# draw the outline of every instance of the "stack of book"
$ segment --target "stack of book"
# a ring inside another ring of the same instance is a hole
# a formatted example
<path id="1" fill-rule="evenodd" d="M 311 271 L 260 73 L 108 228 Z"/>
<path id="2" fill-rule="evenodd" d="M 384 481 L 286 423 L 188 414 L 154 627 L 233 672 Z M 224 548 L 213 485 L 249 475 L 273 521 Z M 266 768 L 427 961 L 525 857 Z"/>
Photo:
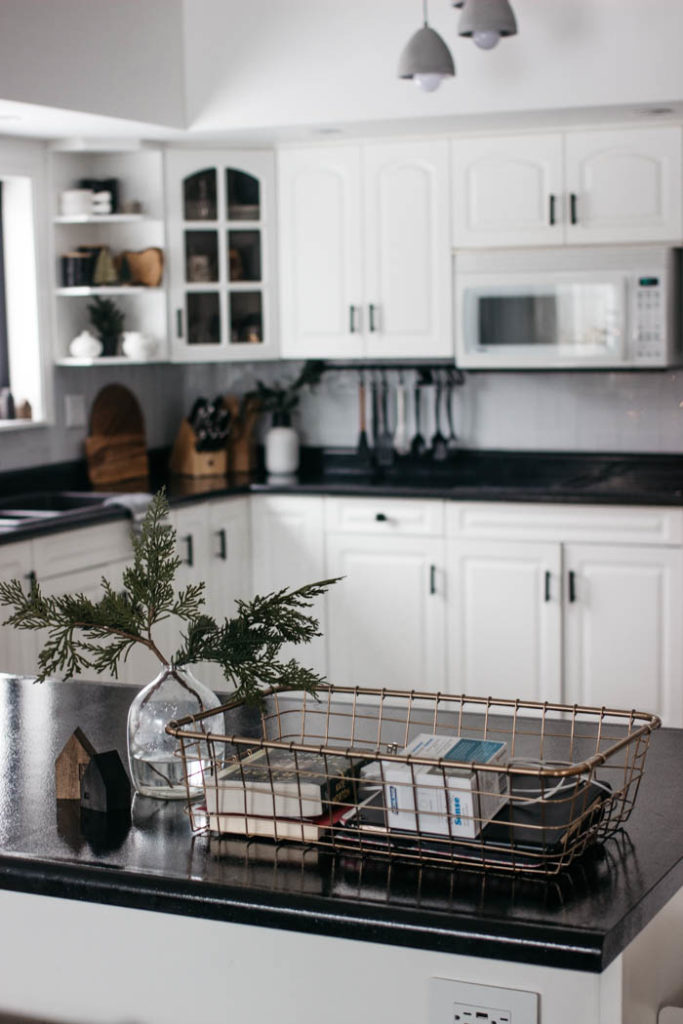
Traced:
<path id="1" fill-rule="evenodd" d="M 263 748 L 231 764 L 219 773 L 214 782 L 206 780 L 206 812 L 210 831 L 215 832 L 312 842 L 318 841 L 323 832 L 333 827 L 356 801 L 360 769 L 368 763 L 368 759 L 273 748 Z"/>

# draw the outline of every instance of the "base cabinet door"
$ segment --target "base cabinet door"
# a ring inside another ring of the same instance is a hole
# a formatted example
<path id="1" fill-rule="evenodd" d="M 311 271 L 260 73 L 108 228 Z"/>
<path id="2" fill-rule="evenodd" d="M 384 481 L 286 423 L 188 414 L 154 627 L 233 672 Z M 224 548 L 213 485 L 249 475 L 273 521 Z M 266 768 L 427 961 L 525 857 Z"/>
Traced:
<path id="1" fill-rule="evenodd" d="M 323 498 L 311 496 L 252 496 L 252 535 L 253 593 L 264 595 L 283 588 L 295 588 L 326 578 L 324 532 Z M 293 659 L 323 675 L 327 669 L 327 610 L 324 598 L 319 598 L 309 611 L 318 619 L 321 635 L 305 646 L 290 645 L 282 648 L 281 660 Z"/>
<path id="2" fill-rule="evenodd" d="M 445 687 L 445 647 L 444 642 L 445 610 L 444 541 L 426 538 L 331 534 L 327 538 L 327 568 L 329 575 L 345 577 L 328 594 L 329 635 L 328 650 L 328 675 L 332 684 L 422 690 L 439 690 Z"/>
<path id="3" fill-rule="evenodd" d="M 448 691 L 501 698 L 558 701 L 561 697 L 561 545 L 553 543 L 524 543 L 465 540 L 451 542 L 449 546 L 448 649 Z"/>
<path id="4" fill-rule="evenodd" d="M 683 683 L 682 631 L 683 603 L 681 589 L 683 558 L 680 549 L 592 545 L 567 545 L 565 552 L 567 583 L 565 626 L 565 659 L 566 699 L 573 703 L 649 711 L 659 714 L 669 727 L 683 726 Z"/>
<path id="5" fill-rule="evenodd" d="M 1 624 L 11 615 L 11 608 L 0 607 L 0 644 L 1 670 L 8 673 L 33 675 L 36 671 L 39 646 L 36 634 L 32 631 L 16 629 L 12 626 Z M 0 579 L 7 582 L 13 579 L 20 579 L 25 590 L 29 586 L 33 567 L 31 540 L 0 546 Z"/>

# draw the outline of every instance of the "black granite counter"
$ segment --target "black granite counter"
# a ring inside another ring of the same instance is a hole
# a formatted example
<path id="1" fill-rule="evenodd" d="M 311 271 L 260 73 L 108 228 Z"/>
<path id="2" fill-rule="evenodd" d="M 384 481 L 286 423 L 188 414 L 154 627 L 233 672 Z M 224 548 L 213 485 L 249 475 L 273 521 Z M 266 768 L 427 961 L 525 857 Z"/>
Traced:
<path id="1" fill-rule="evenodd" d="M 489 451 L 462 451 L 444 463 L 404 458 L 381 470 L 360 462 L 353 451 L 305 449 L 299 474 L 293 479 L 269 479 L 261 470 L 250 475 L 190 478 L 168 474 L 168 451 L 152 453 L 150 478 L 120 484 L 122 493 L 141 491 L 153 492 L 165 486 L 171 505 L 250 493 L 305 494 L 378 497 L 433 498 L 454 501 L 470 501 L 629 505 L 650 505 L 683 507 L 683 455 L 615 455 L 603 454 Z M 13 494 L 64 489 L 90 490 L 84 463 L 71 463 L 0 475 L 0 521 L 2 501 Z M 127 515 L 123 508 L 92 506 L 76 518 L 29 521 L 10 529 L 0 528 L 0 544 L 49 532 Z"/>
<path id="2" fill-rule="evenodd" d="M 544 882 L 483 875 L 479 872 L 392 866 L 377 861 L 335 857 L 311 848 L 192 835 L 183 804 L 135 798 L 131 826 L 123 831 L 83 828 L 77 803 L 54 800 L 54 758 L 78 723 L 99 750 L 115 747 L 125 756 L 125 721 L 134 690 L 123 686 L 79 683 L 37 684 L 0 675 L 0 886 L 5 889 L 382 943 L 595 972 L 603 971 L 683 884 L 683 730 L 662 730 L 654 734 L 637 804 L 626 831 L 595 849 L 555 879 Z"/>

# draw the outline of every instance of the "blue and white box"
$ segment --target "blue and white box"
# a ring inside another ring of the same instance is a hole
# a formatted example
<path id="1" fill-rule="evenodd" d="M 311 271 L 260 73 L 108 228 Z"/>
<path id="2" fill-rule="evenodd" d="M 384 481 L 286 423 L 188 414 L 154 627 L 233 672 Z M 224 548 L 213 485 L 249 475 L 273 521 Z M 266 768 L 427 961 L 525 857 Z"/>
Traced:
<path id="1" fill-rule="evenodd" d="M 447 762 L 460 762 L 504 766 L 506 762 L 507 743 L 497 741 L 425 734 L 417 735 L 401 753 L 442 761 L 441 767 L 417 764 L 382 761 L 387 821 L 390 828 L 456 838 L 474 838 L 509 799 L 509 785 L 507 773 L 483 771 Z"/>

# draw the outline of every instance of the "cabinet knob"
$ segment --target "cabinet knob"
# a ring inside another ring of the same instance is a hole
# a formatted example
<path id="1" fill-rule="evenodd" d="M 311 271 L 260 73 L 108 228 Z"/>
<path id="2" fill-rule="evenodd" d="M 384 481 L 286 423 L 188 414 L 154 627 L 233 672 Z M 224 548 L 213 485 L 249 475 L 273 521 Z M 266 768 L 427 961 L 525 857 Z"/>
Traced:
<path id="1" fill-rule="evenodd" d="M 386 514 L 380 512 L 376 514 L 375 519 L 378 522 L 387 522 L 388 518 Z"/>

